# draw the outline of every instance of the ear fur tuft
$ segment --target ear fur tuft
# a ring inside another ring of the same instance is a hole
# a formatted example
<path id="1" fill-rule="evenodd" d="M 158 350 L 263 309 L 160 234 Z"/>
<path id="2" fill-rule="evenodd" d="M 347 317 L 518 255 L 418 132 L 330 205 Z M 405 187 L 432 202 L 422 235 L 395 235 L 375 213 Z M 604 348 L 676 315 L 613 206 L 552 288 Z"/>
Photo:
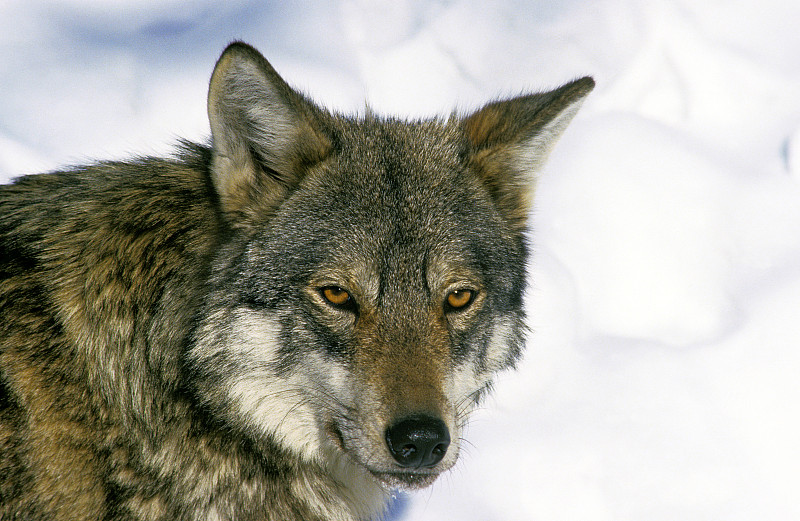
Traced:
<path id="1" fill-rule="evenodd" d="M 208 110 L 213 142 L 212 180 L 220 198 L 223 210 L 236 225 L 244 224 L 246 216 L 256 217 L 270 214 L 285 197 L 291 187 L 298 182 L 308 167 L 323 160 L 330 152 L 331 142 L 321 129 L 322 111 L 288 85 L 257 50 L 241 42 L 235 42 L 228 46 L 219 59 L 211 78 L 208 99 Z"/>
<path id="2" fill-rule="evenodd" d="M 471 163 L 474 171 L 489 190 L 502 214 L 513 227 L 520 230 L 525 227 L 535 184 L 535 176 L 544 163 L 553 147 L 595 85 L 593 78 L 585 77 L 549 92 L 528 95 L 491 103 L 464 119 L 462 125 L 471 149 Z"/>

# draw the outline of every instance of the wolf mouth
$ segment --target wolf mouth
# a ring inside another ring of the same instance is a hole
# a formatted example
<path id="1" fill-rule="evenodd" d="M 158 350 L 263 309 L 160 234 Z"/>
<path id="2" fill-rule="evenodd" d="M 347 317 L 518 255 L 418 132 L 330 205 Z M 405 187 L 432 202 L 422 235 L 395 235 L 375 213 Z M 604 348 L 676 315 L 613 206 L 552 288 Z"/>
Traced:
<path id="1" fill-rule="evenodd" d="M 371 474 L 382 483 L 387 486 L 407 489 L 411 490 L 424 488 L 432 484 L 439 476 L 439 472 L 412 472 L 408 471 L 388 472 L 377 471 L 368 469 Z"/>

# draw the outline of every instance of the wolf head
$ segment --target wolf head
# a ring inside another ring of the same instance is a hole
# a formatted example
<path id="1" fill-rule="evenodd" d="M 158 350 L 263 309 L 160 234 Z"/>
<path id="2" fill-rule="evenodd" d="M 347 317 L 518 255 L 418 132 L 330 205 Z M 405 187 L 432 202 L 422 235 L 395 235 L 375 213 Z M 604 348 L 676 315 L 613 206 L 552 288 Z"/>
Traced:
<path id="1" fill-rule="evenodd" d="M 388 486 L 424 487 L 455 463 L 467 415 L 490 386 L 495 372 L 514 366 L 523 345 L 526 246 L 524 235 L 535 173 L 593 85 L 587 77 L 553 91 L 494 102 L 468 116 L 409 122 L 369 115 L 353 119 L 325 111 L 288 86 L 256 50 L 236 42 L 222 54 L 211 79 L 208 105 L 213 141 L 212 181 L 229 231 L 215 264 L 208 297 L 188 358 L 194 388 L 212 414 L 236 431 L 256 440 L 267 440 L 307 462 L 345 461 Z"/>

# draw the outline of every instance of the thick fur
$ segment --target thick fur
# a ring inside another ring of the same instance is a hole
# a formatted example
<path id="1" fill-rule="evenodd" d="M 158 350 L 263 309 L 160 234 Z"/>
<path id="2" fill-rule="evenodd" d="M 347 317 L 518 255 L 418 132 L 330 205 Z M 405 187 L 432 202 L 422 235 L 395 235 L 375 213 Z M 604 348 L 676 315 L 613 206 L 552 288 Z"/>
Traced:
<path id="1" fill-rule="evenodd" d="M 410 122 L 373 116 L 350 118 L 326 112 L 289 87 L 255 49 L 237 42 L 223 52 L 211 80 L 208 104 L 213 146 L 184 143 L 174 158 L 101 163 L 83 168 L 22 178 L 0 190 L 0 518 L 4 520 L 350 520 L 378 518 L 391 488 L 425 486 L 456 462 L 464 422 L 498 371 L 514 366 L 523 344 L 526 247 L 524 233 L 536 171 L 594 83 L 587 77 L 550 92 L 495 102 L 468 116 Z M 387 428 L 399 419 L 422 416 L 440 419 L 452 440 L 440 462 L 410 468 L 397 463 L 387 447 Z M 467 304 L 449 305 L 453 294 L 471 296 Z M 343 303 L 330 299 L 326 287 L 350 298 Z"/>

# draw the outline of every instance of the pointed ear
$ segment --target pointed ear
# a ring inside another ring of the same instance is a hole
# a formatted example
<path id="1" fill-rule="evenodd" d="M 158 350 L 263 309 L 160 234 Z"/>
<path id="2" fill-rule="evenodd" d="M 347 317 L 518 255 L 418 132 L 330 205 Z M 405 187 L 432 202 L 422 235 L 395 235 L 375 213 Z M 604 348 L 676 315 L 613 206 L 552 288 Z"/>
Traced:
<path id="1" fill-rule="evenodd" d="M 529 95 L 489 104 L 463 120 L 462 124 L 471 148 L 471 167 L 489 190 L 501 213 L 514 228 L 521 231 L 525 226 L 535 184 L 535 175 L 544 163 L 552 148 L 580 107 L 584 99 L 594 87 L 594 80 L 588 76 L 549 92 Z"/>
<path id="2" fill-rule="evenodd" d="M 331 141 L 321 129 L 322 111 L 289 86 L 258 51 L 244 43 L 236 42 L 226 48 L 217 63 L 211 79 L 208 100 L 208 110 L 213 142 L 212 180 L 220 199 L 222 209 L 234 225 L 244 225 L 252 218 L 271 214 L 300 180 L 308 167 L 321 161 L 331 152 Z"/>

